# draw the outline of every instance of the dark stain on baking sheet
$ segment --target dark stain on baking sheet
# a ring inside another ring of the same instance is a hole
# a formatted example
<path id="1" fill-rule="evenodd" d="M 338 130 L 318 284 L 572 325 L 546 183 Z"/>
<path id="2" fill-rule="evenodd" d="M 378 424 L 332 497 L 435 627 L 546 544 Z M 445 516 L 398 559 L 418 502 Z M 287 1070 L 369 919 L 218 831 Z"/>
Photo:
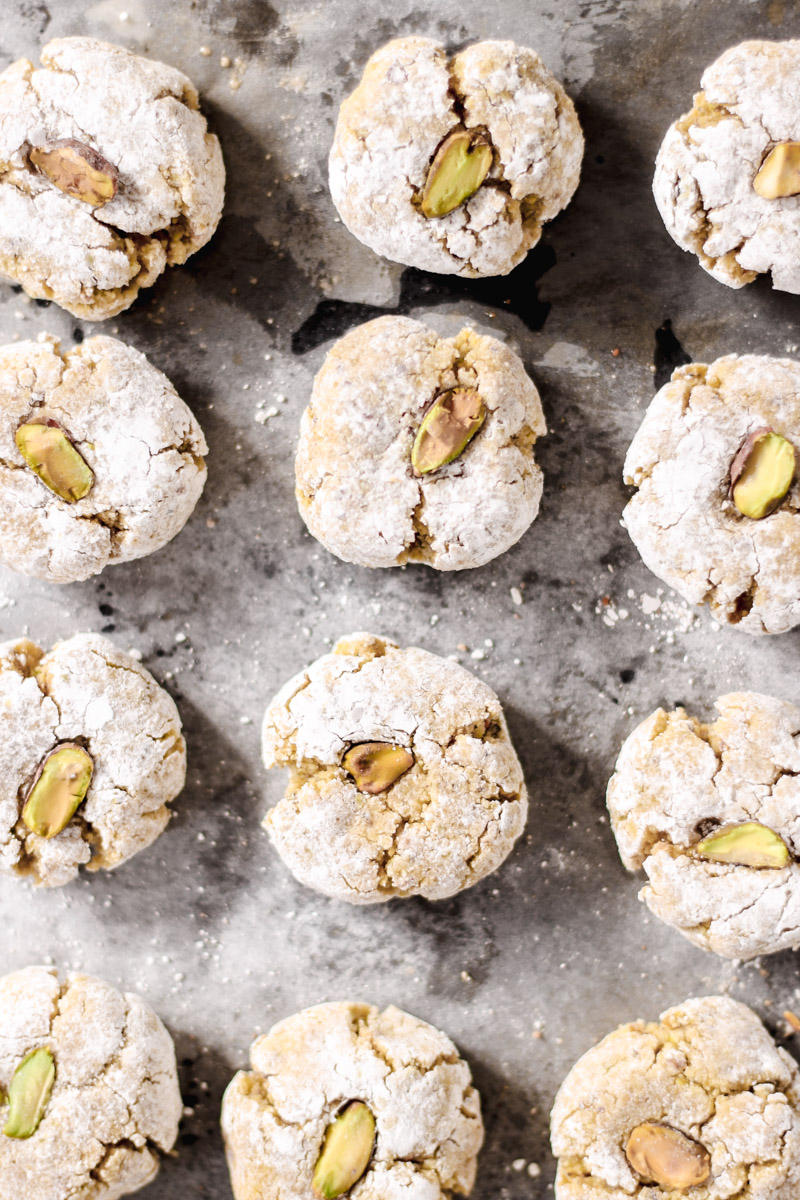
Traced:
<path id="1" fill-rule="evenodd" d="M 51 14 L 46 4 L 32 0 L 28 0 L 28 2 L 22 3 L 19 9 L 19 17 L 23 22 L 30 23 L 39 37 L 43 36 L 52 19 Z"/>
<path id="2" fill-rule="evenodd" d="M 655 329 L 654 365 L 655 369 L 654 380 L 655 390 L 659 389 L 667 383 L 675 369 L 692 361 L 691 357 L 684 349 L 673 331 L 671 320 L 667 317 L 659 328 Z"/>
<path id="3" fill-rule="evenodd" d="M 226 34 L 236 39 L 243 47 L 250 43 L 260 43 L 264 37 L 276 28 L 280 20 L 278 12 L 267 0 L 226 0 L 226 4 L 220 5 L 217 0 L 204 0 L 201 11 L 213 32 L 219 35 Z"/>
<path id="4" fill-rule="evenodd" d="M 189 274 L 211 280 L 220 295 L 228 296 L 264 326 L 284 310 L 293 285 L 299 280 L 298 270 L 285 251 L 274 247 L 256 230 L 249 219 L 231 213 L 223 216 L 214 239 L 191 258 L 182 270 Z"/>
<path id="5" fill-rule="evenodd" d="M 278 66 L 288 66 L 294 61 L 299 50 L 299 41 L 282 21 L 280 14 L 273 5 L 264 0 L 227 0 L 223 5 L 217 0 L 204 0 L 202 11 L 211 32 L 218 37 L 227 37 L 235 41 L 242 56 L 247 57 L 265 54 L 265 41 L 270 43 L 268 52 Z"/>
<path id="6" fill-rule="evenodd" d="M 555 252 L 551 246 L 540 243 L 515 270 L 506 276 L 481 279 L 465 279 L 458 276 L 436 274 L 408 268 L 403 272 L 400 297 L 396 307 L 384 307 L 340 300 L 322 300 L 313 313 L 293 334 L 291 345 L 294 354 L 302 355 L 331 339 L 340 337 L 351 328 L 368 320 L 384 315 L 404 315 L 421 306 L 433 307 L 467 298 L 492 310 L 504 309 L 513 313 L 532 331 L 541 330 L 547 318 L 551 304 L 538 298 L 538 281 L 556 262 Z"/>

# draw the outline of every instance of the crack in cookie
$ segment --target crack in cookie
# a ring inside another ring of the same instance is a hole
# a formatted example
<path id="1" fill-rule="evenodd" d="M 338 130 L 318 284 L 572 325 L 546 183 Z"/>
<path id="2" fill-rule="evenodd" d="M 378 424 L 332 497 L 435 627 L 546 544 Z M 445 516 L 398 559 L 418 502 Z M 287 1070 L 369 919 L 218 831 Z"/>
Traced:
<path id="1" fill-rule="evenodd" d="M 695 253 L 704 269 L 729 287 L 742 288 L 761 274 L 771 273 L 775 289 L 800 293 L 800 217 L 793 195 L 767 197 L 754 184 L 766 154 L 775 147 L 800 137 L 800 115 L 793 100 L 800 80 L 800 41 L 750 41 L 726 50 L 704 73 L 693 108 L 673 124 L 665 136 L 657 158 L 653 189 L 659 211 L 671 236 L 681 248 Z"/>
<path id="2" fill-rule="evenodd" d="M 30 296 L 52 300 L 78 317 L 94 320 L 110 318 L 130 306 L 141 289 L 151 285 L 168 265 L 180 264 L 210 239 L 220 219 L 224 189 L 224 169 L 218 140 L 208 132 L 192 82 L 174 68 L 147 60 L 122 48 L 86 37 L 56 39 L 42 49 L 40 70 L 23 58 L 0 74 L 0 271 L 23 286 Z M 58 188 L 29 163 L 30 143 L 53 142 L 76 140 L 107 160 L 119 180 L 115 194 L 99 209 Z"/>
<path id="3" fill-rule="evenodd" d="M 800 621 L 800 481 L 796 477 L 778 505 L 761 519 L 750 519 L 738 510 L 730 494 L 731 467 L 748 436 L 767 426 L 793 443 L 800 440 L 800 364 L 791 360 L 749 355 L 729 355 L 708 365 L 696 364 L 680 367 L 653 399 L 625 458 L 624 481 L 638 489 L 624 511 L 623 522 L 648 568 L 692 604 L 707 604 L 715 618 L 751 634 L 785 632 Z"/>
<path id="4" fill-rule="evenodd" d="M 187 754 L 175 703 L 142 666 L 99 634 L 84 634 L 61 643 L 47 654 L 27 639 L 0 645 L 0 690 L 6 715 L 6 729 L 0 752 L 4 788 L 0 800 L 0 870 L 48 887 L 62 886 L 75 878 L 82 864 L 93 870 L 114 868 L 155 841 L 170 821 L 169 804 L 184 786 Z M 24 803 L 41 761 L 57 744 L 76 743 L 84 747 L 93 760 L 93 775 L 85 799 L 62 831 L 51 837 L 39 836 L 21 819 Z"/>
<path id="5" fill-rule="evenodd" d="M 384 257 L 430 271 L 476 277 L 508 274 L 540 239 L 542 226 L 567 206 L 578 184 L 584 143 L 573 103 L 533 50 L 500 41 L 477 42 L 449 58 L 442 47 L 427 38 L 407 37 L 390 42 L 370 57 L 358 88 L 342 103 L 329 162 L 330 192 L 343 221 L 355 236 Z M 443 216 L 426 216 L 419 202 L 436 149 L 460 126 L 470 133 L 482 130 L 492 147 L 492 164 L 483 182 Z"/>
<path id="6" fill-rule="evenodd" d="M 628 737 L 621 750 L 607 795 L 611 822 L 622 860 L 629 870 L 645 869 L 650 883 L 640 893 L 652 912 L 696 944 L 726 957 L 746 959 L 798 945 L 800 934 L 800 710 L 784 701 L 745 691 L 717 699 L 718 720 L 707 724 L 679 709 L 669 714 L 659 708 Z M 743 852 L 724 860 L 702 853 L 707 840 L 730 828 L 743 830 Z M 748 858 L 764 863 L 760 866 L 748 865 Z M 777 853 L 780 842 L 787 853 Z"/>
<path id="7" fill-rule="evenodd" d="M 426 325 L 404 317 L 385 316 L 353 329 L 332 347 L 316 377 L 310 402 L 303 415 L 295 466 L 297 502 L 302 516 L 313 535 L 341 559 L 372 567 L 388 567 L 418 561 L 441 571 L 481 566 L 516 543 L 537 516 L 544 480 L 534 457 L 536 440 L 547 432 L 539 394 L 517 355 L 504 343 L 466 327 L 453 338 L 443 338 Z M 453 459 L 426 475 L 416 475 L 413 466 L 413 446 L 423 418 L 437 397 L 457 389 L 476 390 L 487 413 L 479 430 Z"/>
<path id="8" fill-rule="evenodd" d="M 284 797 L 267 815 L 263 823 L 282 858 L 298 880 L 327 895 L 361 905 L 417 894 L 433 899 L 444 898 L 476 883 L 503 863 L 523 829 L 527 813 L 527 793 L 498 698 L 487 686 L 456 664 L 415 648 L 400 650 L 394 643 L 365 634 L 348 637 L 281 690 L 266 711 L 262 732 L 264 765 L 290 767 L 290 778 Z M 378 741 L 411 750 L 413 765 L 377 795 L 361 792 L 341 763 L 348 747 Z M 383 653 L 374 654 L 377 641 Z"/>

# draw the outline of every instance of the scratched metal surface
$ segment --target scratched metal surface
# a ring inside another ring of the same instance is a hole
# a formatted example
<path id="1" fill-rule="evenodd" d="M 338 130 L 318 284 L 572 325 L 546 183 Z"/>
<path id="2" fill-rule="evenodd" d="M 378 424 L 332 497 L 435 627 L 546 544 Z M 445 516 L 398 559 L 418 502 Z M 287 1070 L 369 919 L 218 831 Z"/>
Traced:
<path id="1" fill-rule="evenodd" d="M 157 845 L 118 871 L 47 894 L 0 882 L 0 943 L 4 970 L 43 960 L 92 971 L 146 996 L 176 1037 L 187 1115 L 175 1157 L 165 1162 L 147 1200 L 230 1196 L 217 1121 L 221 1093 L 255 1033 L 302 1006 L 344 996 L 396 1003 L 448 1030 L 471 1062 L 483 1099 L 488 1133 L 475 1194 L 481 1200 L 546 1196 L 553 1188 L 546 1119 L 557 1086 L 577 1056 L 615 1024 L 719 988 L 752 1003 L 778 1033 L 782 1009 L 800 1001 L 795 955 L 787 953 L 744 968 L 708 956 L 647 916 L 619 862 L 604 814 L 604 787 L 622 738 L 658 704 L 682 702 L 703 714 L 726 689 L 755 687 L 799 702 L 798 634 L 756 641 L 693 616 L 646 571 L 620 525 L 622 458 L 655 386 L 683 356 L 707 360 L 728 351 L 784 352 L 795 346 L 798 301 L 758 283 L 737 294 L 714 282 L 668 240 L 650 197 L 652 162 L 663 131 L 698 87 L 702 68 L 728 45 L 751 36 L 800 37 L 800 4 L 781 0 L 441 0 L 435 7 L 410 0 L 196 0 L 192 3 L 6 0 L 0 37 L 2 65 L 57 35 L 91 33 L 177 65 L 193 77 L 226 156 L 229 184 L 225 216 L 213 243 L 106 327 L 146 352 L 171 378 L 200 419 L 210 443 L 208 488 L 194 517 L 170 548 L 86 583 L 57 588 L 0 571 L 0 635 L 52 641 L 83 629 L 106 630 L 122 647 L 135 647 L 178 700 L 188 738 L 191 772 L 174 821 Z M 499 873 L 449 903 L 407 901 L 365 910 L 328 902 L 292 882 L 258 825 L 279 787 L 259 766 L 258 725 L 265 703 L 285 678 L 356 627 L 459 657 L 501 693 L 525 768 L 533 802 L 529 832 Z M 342 565 L 308 538 L 294 507 L 291 462 L 300 414 L 328 344 L 351 325 L 384 311 L 410 313 L 452 330 L 464 316 L 516 345 L 540 387 L 551 432 L 540 448 L 547 486 L 539 520 L 512 551 L 482 569 L 447 576 L 419 568 L 378 573 Z M 408 31 L 438 36 L 452 47 L 498 35 L 534 45 L 575 98 L 588 137 L 583 182 L 574 201 L 511 279 L 467 284 L 404 270 L 376 259 L 338 224 L 326 189 L 325 162 L 339 101 L 355 85 L 367 56 L 388 38 Z M 93 328 L 1 286 L 0 335 L 4 341 L 52 330 L 68 342 Z"/>

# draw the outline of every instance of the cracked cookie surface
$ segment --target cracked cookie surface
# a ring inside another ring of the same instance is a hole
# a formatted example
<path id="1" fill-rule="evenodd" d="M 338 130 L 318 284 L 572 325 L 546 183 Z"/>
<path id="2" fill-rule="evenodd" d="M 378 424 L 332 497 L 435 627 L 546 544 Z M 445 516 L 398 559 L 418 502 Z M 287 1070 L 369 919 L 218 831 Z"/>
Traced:
<path id="1" fill-rule="evenodd" d="M 783 701 L 749 691 L 722 696 L 715 704 L 719 717 L 707 724 L 679 709 L 669 713 L 659 708 L 631 734 L 622 747 L 608 790 L 608 806 L 622 861 L 629 870 L 644 868 L 650 881 L 641 894 L 651 911 L 698 945 L 727 957 L 746 959 L 800 945 L 800 709 Z M 785 868 L 769 868 L 710 861 L 699 856 L 694 848 L 715 830 L 756 821 L 780 836 L 793 858 Z"/>
<path id="2" fill-rule="evenodd" d="M 775 1043 L 752 1009 L 726 996 L 692 999 L 663 1013 L 657 1023 L 636 1022 L 618 1027 L 578 1061 L 562 1084 L 552 1110 L 552 1147 L 559 1160 L 556 1188 L 556 1200 L 670 1200 L 683 1195 L 702 1200 L 795 1200 L 800 1188 L 800 1077 L 795 1061 Z M 703 1185 L 675 1190 L 646 1182 L 631 1169 L 624 1150 L 633 1129 L 646 1122 L 665 1123 L 700 1143 L 710 1154 L 710 1175 Z"/>
<path id="3" fill-rule="evenodd" d="M 476 883 L 503 863 L 523 829 L 527 813 L 527 797 L 520 764 L 512 747 L 500 701 L 490 688 L 459 665 L 417 648 L 399 649 L 393 642 L 363 632 L 338 640 L 333 650 L 289 681 L 268 706 L 261 732 L 265 766 L 288 766 L 292 772 L 285 796 L 266 816 L 264 825 L 283 860 L 299 881 L 329 896 L 361 905 L 418 894 L 430 899 L 443 899 Z M 365 743 L 382 743 L 407 748 L 415 764 L 387 789 L 376 795 L 361 792 L 341 762 L 349 747 Z"/>
<path id="4" fill-rule="evenodd" d="M 513 269 L 539 240 L 543 226 L 567 205 L 578 184 L 584 141 L 573 103 L 533 50 L 505 41 L 477 42 L 450 58 L 434 40 L 409 36 L 389 42 L 368 60 L 361 83 L 342 105 L 329 161 L 330 193 L 344 223 L 357 238 L 383 257 L 429 271 L 473 277 L 504 275 Z M 436 150 L 448 134 L 460 127 L 488 132 L 493 148 L 493 162 L 487 179 L 469 199 L 444 217 L 426 219 L 419 207 L 419 197 Z"/>
<path id="5" fill-rule="evenodd" d="M 355 1200 L 445 1200 L 453 1194 L 468 1194 L 473 1186 L 477 1155 L 484 1137 L 479 1095 L 472 1085 L 469 1067 L 448 1037 L 430 1025 L 392 1006 L 382 1011 L 364 1003 L 336 1002 L 309 1008 L 281 1022 L 251 1045 L 251 1071 L 239 1071 L 226 1091 L 222 1108 L 222 1125 L 235 1200 L 309 1200 L 313 1173 L 328 1125 L 349 1101 L 360 1100 L 371 1109 L 377 1134 L 368 1168 L 348 1194 Z"/>
<path id="6" fill-rule="evenodd" d="M 796 195 L 768 199 L 758 194 L 752 185 L 767 155 L 778 144 L 800 140 L 800 109 L 796 100 L 800 83 L 800 41 L 747 41 L 728 50 L 703 73 L 700 92 L 694 98 L 694 107 L 671 126 L 658 153 L 653 188 L 657 206 L 669 232 L 680 247 L 696 254 L 705 271 L 730 287 L 741 288 L 761 274 L 771 272 L 774 288 L 800 294 L 800 209 Z"/>
<path id="7" fill-rule="evenodd" d="M 624 481 L 639 489 L 624 511 L 624 522 L 647 567 L 692 604 L 707 604 L 715 618 L 752 634 L 784 632 L 800 622 L 800 481 L 796 478 L 781 505 L 763 519 L 754 520 L 740 514 L 729 495 L 731 464 L 748 434 L 767 425 L 796 445 L 800 445 L 800 364 L 790 360 L 750 355 L 730 355 L 709 364 L 693 364 L 679 368 L 652 401 L 627 454 L 624 467 Z"/>
<path id="8" fill-rule="evenodd" d="M 171 697 L 138 662 L 99 634 L 81 634 L 58 644 L 47 654 L 28 639 L 0 644 L 0 864 L 1 871 L 27 878 L 42 886 L 61 886 L 75 878 L 82 863 L 92 870 L 114 868 L 152 843 L 166 827 L 171 815 L 167 805 L 182 790 L 186 769 L 186 754 L 179 715 Z M 94 768 L 88 793 L 67 826 L 55 836 L 46 839 L 31 831 L 22 820 L 22 809 L 41 762 L 51 750 L 63 742 L 81 744 L 92 757 Z"/>
<path id="9" fill-rule="evenodd" d="M 534 445 L 547 430 L 538 393 L 517 355 L 500 341 L 465 328 L 454 338 L 444 338 L 422 323 L 403 317 L 385 316 L 354 328 L 331 348 L 315 380 L 311 401 L 303 414 L 296 463 L 296 491 L 300 512 L 313 535 L 338 558 L 370 567 L 387 567 L 419 561 L 442 571 L 478 567 L 514 545 L 537 516 L 543 485 L 542 473 L 534 459 Z M 411 459 L 412 446 L 424 414 L 437 395 L 457 386 L 478 390 L 488 413 L 482 427 L 453 462 L 419 478 L 413 474 Z"/>
<path id="10" fill-rule="evenodd" d="M 60 974 L 49 967 L 29 967 L 0 978 L 0 1087 L 5 1095 L 14 1072 L 24 1057 L 38 1048 L 49 1049 L 56 1067 L 53 1088 L 37 1131 L 25 1141 L 0 1134 L 0 1194 L 30 1200 L 116 1200 L 147 1185 L 159 1171 L 159 1154 L 170 1150 L 176 1138 L 182 1109 L 172 1039 L 156 1014 L 135 994 L 122 994 L 98 978 L 78 973 Z M 0 1119 L 4 1124 L 8 1111 L 5 1106 Z"/>
<path id="11" fill-rule="evenodd" d="M 201 495 L 206 477 L 206 443 L 199 425 L 168 379 L 137 350 L 112 337 L 96 336 L 65 352 L 55 337 L 45 336 L 41 341 L 17 343 L 0 348 L 0 559 L 17 571 L 60 584 L 85 579 L 112 563 L 139 558 L 161 548 L 183 528 Z M 14 439 L 18 428 L 26 422 L 53 423 L 64 430 L 94 474 L 91 488 L 83 498 L 72 503 L 59 497 L 27 465 Z"/>
<path id="12" fill-rule="evenodd" d="M 191 80 L 172 67 L 140 57 L 123 48 L 84 36 L 52 40 L 42 49 L 40 70 L 23 58 L 0 73 L 0 271 L 35 297 L 52 300 L 78 317 L 99 321 L 121 312 L 170 265 L 182 263 L 211 238 L 221 215 L 224 190 L 224 169 L 218 139 L 209 133 Z M 118 172 L 119 186 L 114 198 L 97 208 L 58 189 L 30 164 L 30 149 L 70 138 L 99 152 Z"/>

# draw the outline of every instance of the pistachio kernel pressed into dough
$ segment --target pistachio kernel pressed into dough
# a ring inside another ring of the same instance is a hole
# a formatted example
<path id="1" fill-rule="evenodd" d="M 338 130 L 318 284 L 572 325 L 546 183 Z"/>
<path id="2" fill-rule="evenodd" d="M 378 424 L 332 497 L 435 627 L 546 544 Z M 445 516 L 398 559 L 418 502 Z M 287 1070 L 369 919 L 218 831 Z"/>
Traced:
<path id="1" fill-rule="evenodd" d="M 420 199 L 420 210 L 426 218 L 440 218 L 452 212 L 473 195 L 483 183 L 492 165 L 493 153 L 488 136 L 484 131 L 459 128 L 448 134 L 439 146 L 430 165 Z"/>
<path id="2" fill-rule="evenodd" d="M 341 1112 L 327 1128 L 324 1138 L 322 1151 L 315 1167 L 312 1180 L 313 1193 L 320 1200 L 334 1200 L 350 1190 L 364 1174 L 371 1158 L 375 1137 L 375 1119 L 369 1107 L 361 1101 L 353 1101 Z"/>
<path id="3" fill-rule="evenodd" d="M 68 503 L 74 503 L 87 495 L 94 483 L 94 475 L 87 463 L 64 431 L 57 424 L 27 423 L 18 428 L 15 435 L 16 445 L 25 461 L 46 487 Z"/>
<path id="4" fill-rule="evenodd" d="M 710 1175 L 710 1154 L 704 1146 L 675 1128 L 659 1122 L 649 1122 L 638 1125 L 631 1133 L 625 1151 L 626 1157 L 633 1170 L 648 1183 L 655 1183 L 665 1188 L 676 1189 L 689 1188 L 703 1183 Z"/>
<path id="5" fill-rule="evenodd" d="M 44 1048 L 40 1048 L 27 1055 L 15 1069 L 8 1091 L 9 1114 L 3 1132 L 5 1136 L 18 1139 L 27 1139 L 35 1133 L 42 1119 L 51 1093 L 55 1075 L 54 1059 L 50 1051 Z"/>
<path id="6" fill-rule="evenodd" d="M 93 760 L 84 748 L 74 743 L 64 743 L 53 750 L 44 759 L 23 808 L 22 818 L 26 826 L 38 836 L 48 839 L 57 835 L 65 828 L 85 798 L 91 782 L 93 771 Z"/>
<path id="7" fill-rule="evenodd" d="M 480 395 L 475 389 L 457 388 L 443 393 L 437 398 L 425 414 L 413 444 L 411 458 L 413 472 L 418 475 L 428 474 L 453 461 L 460 455 L 484 423 L 486 416 L 486 408 Z"/>
<path id="8" fill-rule="evenodd" d="M 729 863 L 757 868 L 782 869 L 789 865 L 791 858 L 790 851 L 781 837 L 771 829 L 757 822 L 749 822 L 725 827 L 695 845 L 696 853 L 713 862 Z"/>
<path id="9" fill-rule="evenodd" d="M 753 188 L 758 195 L 765 199 L 775 199 L 800 194 L 800 142 L 790 142 L 779 143 L 768 153 L 753 181 Z"/>
<path id="10" fill-rule="evenodd" d="M 346 752 L 342 760 L 343 767 L 353 778 L 359 791 L 373 795 L 377 795 L 389 788 L 415 764 L 414 755 L 405 748 L 382 742 L 368 742 L 355 745 Z"/>
<path id="11" fill-rule="evenodd" d="M 791 487 L 794 478 L 796 465 L 795 449 L 791 442 L 773 431 L 771 427 L 765 426 L 753 431 L 744 441 L 733 460 L 730 471 L 730 493 L 734 504 L 742 515 L 757 520 L 766 516 L 781 502 Z"/>
<path id="12" fill-rule="evenodd" d="M 94 208 L 102 206 L 114 198 L 118 189 L 118 174 L 116 168 L 97 151 L 91 147 L 74 139 L 60 139 L 30 149 L 29 160 L 57 189 Z"/>

